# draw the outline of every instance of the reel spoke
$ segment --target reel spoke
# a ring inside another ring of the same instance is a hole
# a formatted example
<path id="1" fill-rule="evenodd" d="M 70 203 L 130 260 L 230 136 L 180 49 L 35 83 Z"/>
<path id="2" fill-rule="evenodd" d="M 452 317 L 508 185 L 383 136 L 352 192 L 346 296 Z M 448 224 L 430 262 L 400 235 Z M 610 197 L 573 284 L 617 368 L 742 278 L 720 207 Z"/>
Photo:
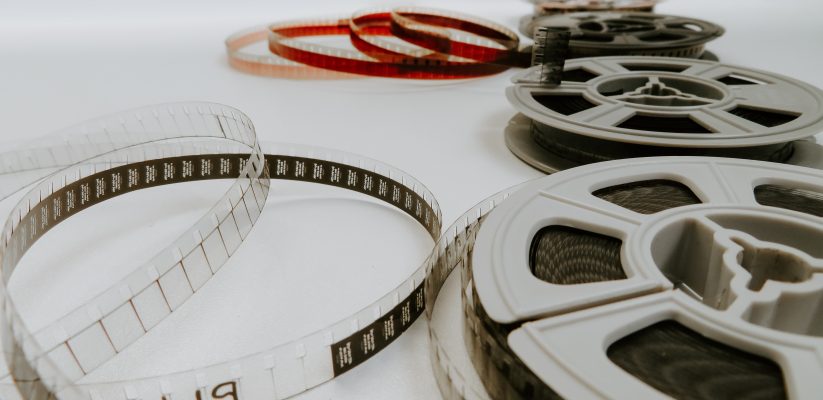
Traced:
<path id="1" fill-rule="evenodd" d="M 708 129 L 714 134 L 735 137 L 741 137 L 759 131 L 762 126 L 745 119 L 741 118 L 729 113 L 715 110 L 705 109 L 701 109 L 690 113 L 690 117 L 697 122 Z"/>
<path id="2" fill-rule="evenodd" d="M 598 125 L 605 126 L 615 126 L 634 115 L 635 111 L 617 104 L 603 104 L 575 114 L 579 120 Z"/>
<path id="3" fill-rule="evenodd" d="M 798 115 L 809 111 L 814 105 L 805 100 L 801 93 L 797 93 L 797 95 L 786 95 L 797 91 L 797 89 L 784 83 L 772 83 L 768 84 L 742 85 L 734 87 L 734 93 L 738 104 L 744 105 L 763 110 L 783 114 L 794 115 Z"/>

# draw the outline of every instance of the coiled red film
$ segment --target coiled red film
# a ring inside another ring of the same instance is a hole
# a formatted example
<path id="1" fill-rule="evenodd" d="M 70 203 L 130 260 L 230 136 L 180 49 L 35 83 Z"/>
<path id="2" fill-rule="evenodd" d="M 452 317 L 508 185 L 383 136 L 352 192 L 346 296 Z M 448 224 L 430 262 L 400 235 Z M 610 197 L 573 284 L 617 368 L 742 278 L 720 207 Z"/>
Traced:
<path id="1" fill-rule="evenodd" d="M 298 21 L 275 23 L 268 27 L 268 47 L 273 55 L 252 57 L 238 50 L 262 39 L 262 32 L 258 30 L 234 35 L 227 40 L 226 44 L 231 65 L 246 72 L 267 76 L 302 77 L 299 67 L 308 65 L 310 73 L 317 69 L 341 73 L 383 77 L 417 79 L 455 79 L 479 77 L 495 74 L 514 66 L 527 67 L 530 55 L 520 50 L 518 34 L 506 28 L 488 21 L 449 12 L 412 8 L 399 8 L 392 10 L 382 10 L 358 12 L 348 18 L 320 21 Z M 319 36 L 348 36 L 354 49 L 338 48 L 309 42 L 301 38 Z M 410 45 L 402 45 L 388 38 L 400 39 Z"/>

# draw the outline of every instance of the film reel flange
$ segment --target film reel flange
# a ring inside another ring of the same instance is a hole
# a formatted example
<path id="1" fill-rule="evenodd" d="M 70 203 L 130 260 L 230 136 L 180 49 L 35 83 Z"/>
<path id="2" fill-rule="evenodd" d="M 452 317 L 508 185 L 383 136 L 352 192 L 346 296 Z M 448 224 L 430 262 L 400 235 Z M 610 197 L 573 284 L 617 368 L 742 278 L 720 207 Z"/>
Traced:
<path id="1" fill-rule="evenodd" d="M 492 398 L 528 398 L 529 394 L 542 393 L 550 398 L 747 398 L 751 395 L 779 398 L 812 399 L 819 395 L 817 382 L 822 378 L 823 322 L 819 314 L 823 289 L 823 173 L 811 169 L 748 160 L 690 157 L 661 157 L 594 164 L 533 181 L 517 191 L 484 218 L 469 256 L 471 266 L 464 283 L 468 331 L 480 345 L 469 350 Z M 489 357 L 501 353 L 514 355 L 514 360 L 501 369 Z"/>
<path id="2" fill-rule="evenodd" d="M 575 13 L 539 16 L 522 21 L 520 29 L 522 33 L 530 36 L 536 27 L 568 28 L 572 33 L 569 58 L 622 55 L 632 55 L 698 58 L 703 54 L 706 43 L 719 37 L 724 33 L 724 28 L 710 22 L 691 18 L 650 13 L 612 12 L 584 12 Z"/>
<path id="3" fill-rule="evenodd" d="M 822 158 L 819 146 L 805 139 L 823 131 L 823 91 L 809 84 L 777 74 L 707 61 L 657 57 L 627 57 L 582 58 L 567 62 L 564 71 L 564 83 L 553 88 L 536 85 L 535 69 L 530 69 L 514 77 L 515 85 L 507 89 L 507 98 L 521 114 L 511 120 L 506 132 L 507 145 L 514 154 L 536 168 L 549 173 L 582 164 L 620 158 L 665 155 L 705 155 L 756 159 L 819 167 Z"/>

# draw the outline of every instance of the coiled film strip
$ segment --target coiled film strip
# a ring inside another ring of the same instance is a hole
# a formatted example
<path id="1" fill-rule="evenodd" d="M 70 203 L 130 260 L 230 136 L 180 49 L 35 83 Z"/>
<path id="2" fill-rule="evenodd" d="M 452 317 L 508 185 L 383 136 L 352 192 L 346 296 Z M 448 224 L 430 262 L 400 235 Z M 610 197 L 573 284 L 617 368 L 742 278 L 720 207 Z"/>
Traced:
<path id="1" fill-rule="evenodd" d="M 4 246 L 4 277 L 7 284 L 19 259 L 46 231 L 80 211 L 125 193 L 149 187 L 195 180 L 241 177 L 214 209 L 164 251 L 116 285 L 42 331 L 31 333 L 16 311 L 11 297 L 5 302 L 6 354 L 14 382 L 25 399 L 95 399 L 176 398 L 190 395 L 243 398 L 284 398 L 308 389 L 358 365 L 389 344 L 411 324 L 423 310 L 421 282 L 425 279 L 420 270 L 367 308 L 319 332 L 248 357 L 200 369 L 154 378 L 125 382 L 82 384 L 77 381 L 139 338 L 178 308 L 213 276 L 244 239 L 262 209 L 268 189 L 268 177 L 319 183 L 349 189 L 380 199 L 406 212 L 435 238 L 439 235 L 439 210 L 431 195 L 415 180 L 387 166 L 355 156 L 296 146 L 274 146 L 267 155 L 242 146 L 150 142 L 115 150 L 63 170 L 42 182 L 14 209 L 16 218 L 7 222 Z M 84 125 L 92 130 L 102 130 L 105 138 L 113 129 L 127 137 L 155 131 L 162 139 L 179 139 L 180 132 L 203 131 L 218 138 L 242 137 L 257 147 L 253 128 L 246 117 L 235 110 L 212 105 L 206 109 L 192 105 L 169 105 L 126 113 L 103 120 L 121 122 L 115 125 L 93 123 Z M 60 164 L 48 153 L 43 165 Z M 6 386 L 4 398 L 14 391 Z"/>
<path id="2" fill-rule="evenodd" d="M 301 72 L 295 67 L 302 65 L 346 74 L 415 79 L 452 79 L 467 78 L 496 74 L 513 66 L 529 67 L 530 53 L 520 50 L 518 34 L 498 24 L 472 17 L 450 12 L 417 8 L 398 8 L 390 10 L 359 11 L 351 17 L 324 21 L 296 21 L 271 24 L 266 30 L 254 29 L 233 35 L 225 42 L 231 65 L 246 72 L 272 76 L 301 77 Z M 312 36 L 347 36 L 356 50 L 330 47 L 300 40 Z M 244 52 L 243 48 L 263 39 L 266 34 L 271 55 L 262 56 Z M 399 38 L 410 45 L 402 45 L 383 37 Z M 301 71 L 311 75 L 315 69 Z"/>

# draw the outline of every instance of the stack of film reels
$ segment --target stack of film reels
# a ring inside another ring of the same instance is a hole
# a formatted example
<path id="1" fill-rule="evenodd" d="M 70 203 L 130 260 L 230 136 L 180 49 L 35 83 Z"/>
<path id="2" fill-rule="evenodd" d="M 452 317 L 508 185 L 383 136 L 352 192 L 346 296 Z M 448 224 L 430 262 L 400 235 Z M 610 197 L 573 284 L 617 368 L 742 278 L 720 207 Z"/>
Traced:
<path id="1" fill-rule="evenodd" d="M 424 185 L 396 168 L 352 154 L 306 146 L 260 143 L 250 119 L 236 109 L 209 103 L 164 104 L 125 112 L 72 127 L 55 138 L 0 156 L 3 199 L 26 189 L 2 231 L 3 315 L 0 325 L 9 373 L 0 386 L 0 398 L 12 400 L 286 399 L 354 369 L 392 343 L 418 318 L 434 319 L 447 277 L 459 270 L 464 349 L 448 345 L 443 325 L 429 324 L 432 369 L 445 399 L 818 398 L 823 365 L 823 150 L 811 137 L 823 130 L 823 91 L 789 77 L 705 60 L 704 45 L 724 30 L 706 21 L 636 12 L 652 2 L 586 2 L 596 10 L 541 11 L 528 24 L 537 31 L 532 53 L 521 50 L 515 33 L 487 22 L 430 10 L 403 9 L 363 13 L 328 23 L 282 23 L 232 36 L 227 42 L 231 64 L 241 70 L 269 75 L 304 66 L 337 73 L 436 79 L 479 76 L 517 66 L 535 65 L 517 74 L 505 94 L 518 112 L 505 131 L 506 143 L 516 156 L 549 175 L 508 189 L 483 201 L 444 228 L 438 203 Z M 84 378 L 155 328 L 217 275 L 254 229 L 269 195 L 271 180 L 303 181 L 355 192 L 388 204 L 420 225 L 435 242 L 431 252 L 405 280 L 364 308 L 314 332 L 237 359 L 167 375 L 112 382 L 89 382 Z M 19 262 L 53 227 L 113 198 L 151 187 L 214 179 L 231 180 L 230 188 L 192 227 L 117 283 L 42 330 L 30 331 L 8 288 Z M 358 52 L 333 50 L 296 40 L 311 35 L 349 35 Z M 241 53 L 244 45 L 267 37 L 271 52 L 289 61 Z M 484 36 L 494 44 L 457 40 L 443 29 Z M 393 34 L 418 47 L 402 47 L 379 37 Z M 467 351 L 473 370 L 456 362 Z"/>

